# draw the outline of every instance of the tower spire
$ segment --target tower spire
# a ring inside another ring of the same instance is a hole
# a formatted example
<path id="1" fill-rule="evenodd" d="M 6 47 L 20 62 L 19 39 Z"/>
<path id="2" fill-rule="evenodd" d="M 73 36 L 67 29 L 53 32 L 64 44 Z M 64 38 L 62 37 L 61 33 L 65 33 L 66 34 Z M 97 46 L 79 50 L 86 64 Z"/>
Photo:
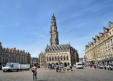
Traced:
<path id="1" fill-rule="evenodd" d="M 53 11 L 53 15 L 54 17 L 54 13 Z"/>
<path id="2" fill-rule="evenodd" d="M 53 13 L 51 21 L 51 25 L 50 34 L 50 45 L 58 45 L 59 44 L 58 35 L 56 23 L 56 19 L 54 15 L 54 13 Z"/>

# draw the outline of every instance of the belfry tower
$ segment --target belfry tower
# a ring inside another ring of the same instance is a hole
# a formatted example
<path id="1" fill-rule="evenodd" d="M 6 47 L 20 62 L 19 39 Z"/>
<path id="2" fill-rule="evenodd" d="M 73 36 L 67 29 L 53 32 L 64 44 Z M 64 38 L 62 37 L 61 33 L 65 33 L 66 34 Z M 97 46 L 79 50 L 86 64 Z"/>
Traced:
<path id="1" fill-rule="evenodd" d="M 56 19 L 54 15 L 54 12 L 51 20 L 51 24 L 50 35 L 50 43 L 51 47 L 53 45 L 58 45 L 59 44 L 58 35 L 56 23 Z"/>

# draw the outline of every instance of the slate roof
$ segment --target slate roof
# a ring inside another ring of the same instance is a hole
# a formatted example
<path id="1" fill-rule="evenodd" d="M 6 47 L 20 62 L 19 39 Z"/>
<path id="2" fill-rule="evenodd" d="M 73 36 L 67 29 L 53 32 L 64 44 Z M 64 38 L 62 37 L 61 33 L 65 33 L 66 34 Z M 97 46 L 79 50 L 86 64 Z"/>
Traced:
<path id="1" fill-rule="evenodd" d="M 65 51 L 69 51 L 71 46 L 69 45 L 71 44 L 61 44 L 59 45 L 47 45 L 46 49 L 44 50 L 47 52 L 56 52 Z"/>

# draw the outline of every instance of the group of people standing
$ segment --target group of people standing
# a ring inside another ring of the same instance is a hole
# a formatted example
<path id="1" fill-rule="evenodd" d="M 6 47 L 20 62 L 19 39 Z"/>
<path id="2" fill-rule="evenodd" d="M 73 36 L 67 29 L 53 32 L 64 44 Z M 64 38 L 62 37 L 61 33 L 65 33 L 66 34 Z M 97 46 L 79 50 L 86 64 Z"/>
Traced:
<path id="1" fill-rule="evenodd" d="M 56 65 L 56 72 L 61 72 L 63 69 L 63 65 L 62 64 L 60 65 Z"/>
<path id="2" fill-rule="evenodd" d="M 48 68 L 51 69 L 55 69 L 57 73 L 58 72 L 64 71 L 64 68 L 67 68 L 62 65 L 64 64 L 57 64 L 55 65 L 48 65 Z M 38 79 L 37 76 L 37 65 L 35 63 L 31 69 L 33 76 L 33 80 L 36 81 Z M 69 67 L 72 72 L 72 66 Z"/>
<path id="3" fill-rule="evenodd" d="M 58 72 L 65 71 L 67 69 L 73 71 L 72 68 L 72 66 L 68 66 L 67 68 L 67 66 L 63 66 L 63 64 L 59 64 L 53 65 L 55 64 L 49 64 L 48 67 L 48 69 L 52 70 L 51 69 L 57 70 L 55 71 Z"/>
<path id="4" fill-rule="evenodd" d="M 93 64 L 89 66 L 91 67 L 89 68 L 95 68 L 96 70 L 96 68 L 108 70 L 113 70 L 113 65 L 107 65 L 109 64 L 101 65 L 97 65 Z"/>

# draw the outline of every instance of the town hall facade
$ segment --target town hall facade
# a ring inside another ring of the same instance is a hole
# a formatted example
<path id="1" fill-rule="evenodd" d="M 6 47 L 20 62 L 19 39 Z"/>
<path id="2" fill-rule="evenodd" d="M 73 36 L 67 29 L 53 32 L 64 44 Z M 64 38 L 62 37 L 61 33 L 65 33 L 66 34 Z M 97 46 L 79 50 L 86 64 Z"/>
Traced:
<path id="1" fill-rule="evenodd" d="M 45 50 L 42 52 L 41 52 L 39 56 L 40 60 L 40 66 L 44 66 L 47 65 L 45 66 L 52 64 L 56 65 L 57 64 L 63 64 L 63 66 L 66 66 L 64 67 L 68 66 L 72 65 L 71 66 L 77 62 L 79 61 L 79 56 L 77 50 L 74 48 L 69 44 L 59 44 L 58 34 L 56 22 L 56 18 L 55 18 L 54 14 L 53 14 L 51 22 L 50 35 L 50 45 L 47 45 Z"/>

